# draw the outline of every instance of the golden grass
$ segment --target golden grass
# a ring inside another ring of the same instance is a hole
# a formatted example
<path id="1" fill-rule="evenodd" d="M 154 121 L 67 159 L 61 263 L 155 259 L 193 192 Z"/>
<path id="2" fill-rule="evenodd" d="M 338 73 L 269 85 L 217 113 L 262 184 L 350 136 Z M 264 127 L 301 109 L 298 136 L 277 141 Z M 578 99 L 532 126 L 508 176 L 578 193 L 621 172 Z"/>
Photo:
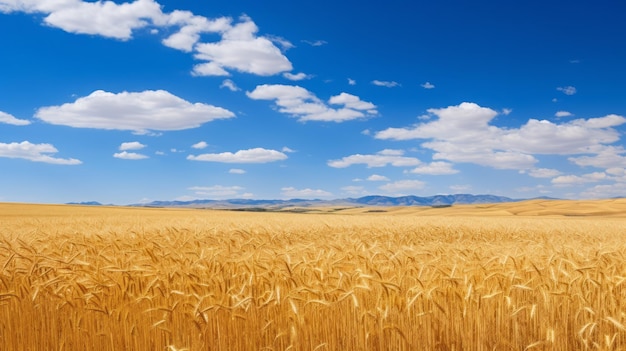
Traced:
<path id="1" fill-rule="evenodd" d="M 622 219 L 624 200 L 593 202 L 538 201 L 512 204 L 463 206 L 441 209 L 419 208 L 391 208 L 367 213 L 372 209 L 348 209 L 329 214 L 257 213 L 198 210 L 179 210 L 0 204 L 0 350 L 455 350 L 623 350 L 626 346 L 626 222 Z"/>

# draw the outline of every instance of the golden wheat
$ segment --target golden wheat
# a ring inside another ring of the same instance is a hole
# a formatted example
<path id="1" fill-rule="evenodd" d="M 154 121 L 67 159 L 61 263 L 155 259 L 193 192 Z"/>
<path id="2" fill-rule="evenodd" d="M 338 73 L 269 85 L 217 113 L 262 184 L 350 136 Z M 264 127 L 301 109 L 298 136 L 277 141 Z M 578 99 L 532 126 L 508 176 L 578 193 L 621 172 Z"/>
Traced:
<path id="1" fill-rule="evenodd" d="M 480 217 L 464 208 L 451 217 L 439 209 L 439 215 L 418 216 L 406 209 L 366 214 L 347 209 L 346 214 L 247 213 L 218 211 L 72 207 L 0 204 L 0 350 L 552 350 L 620 350 L 626 348 L 626 235 L 624 219 L 594 218 Z"/>

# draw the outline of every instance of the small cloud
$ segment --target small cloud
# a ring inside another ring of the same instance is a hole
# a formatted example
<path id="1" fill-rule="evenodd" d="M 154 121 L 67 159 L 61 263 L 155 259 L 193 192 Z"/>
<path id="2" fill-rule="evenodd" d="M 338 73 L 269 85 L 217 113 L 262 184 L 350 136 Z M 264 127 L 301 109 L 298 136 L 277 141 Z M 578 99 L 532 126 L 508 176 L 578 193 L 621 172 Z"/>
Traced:
<path id="1" fill-rule="evenodd" d="M 367 178 L 368 181 L 390 181 L 388 180 L 390 179 L 385 176 L 374 174 Z"/>
<path id="2" fill-rule="evenodd" d="M 366 130 L 361 131 L 361 134 L 366 135 L 371 135 L 371 131 L 368 129 L 364 129 Z"/>
<path id="3" fill-rule="evenodd" d="M 374 154 L 356 154 L 344 157 L 342 159 L 334 160 L 330 160 L 327 162 L 328 166 L 335 168 L 344 168 L 358 164 L 365 164 L 368 168 L 379 167 L 384 167 L 389 165 L 397 167 L 405 167 L 416 166 L 422 163 L 420 160 L 416 158 L 403 156 L 405 151 L 386 149 Z"/>
<path id="4" fill-rule="evenodd" d="M 424 82 L 426 83 L 421 84 L 421 88 L 422 87 L 425 89 L 433 89 L 435 88 L 435 84 L 434 86 L 433 84 L 429 82 Z"/>
<path id="5" fill-rule="evenodd" d="M 555 113 L 555 116 L 560 118 L 563 117 L 568 117 L 573 116 L 573 114 L 567 111 L 559 111 Z"/>
<path id="6" fill-rule="evenodd" d="M 558 87 L 555 89 L 562 92 L 566 95 L 571 95 L 569 96 L 576 94 L 577 91 L 575 87 L 571 86 L 566 86 L 564 87 Z"/>
<path id="7" fill-rule="evenodd" d="M 192 145 L 191 147 L 195 149 L 203 149 L 209 146 L 208 145 L 205 141 L 201 141 L 197 143 Z"/>
<path id="8" fill-rule="evenodd" d="M 373 80 L 371 83 L 377 86 L 387 87 L 390 88 L 400 86 L 400 84 L 394 81 L 387 81 Z"/>
<path id="9" fill-rule="evenodd" d="M 416 190 L 420 190 L 424 188 L 425 184 L 424 182 L 417 180 L 402 180 L 400 181 L 392 182 L 379 187 L 379 189 L 392 194 L 399 195 L 412 195 Z"/>
<path id="10" fill-rule="evenodd" d="M 558 99 L 557 98 L 553 98 L 551 101 L 554 103 L 558 102 Z"/>
<path id="11" fill-rule="evenodd" d="M 308 188 L 302 189 L 297 189 L 293 187 L 285 187 L 281 189 L 283 197 L 292 198 L 324 198 L 331 197 L 332 193 L 319 189 L 312 189 Z"/>
<path id="12" fill-rule="evenodd" d="M 65 159 L 52 157 L 51 155 L 57 153 L 58 151 L 52 144 L 33 144 L 28 141 L 24 141 L 20 143 L 15 142 L 7 144 L 5 143 L 0 143 L 0 157 L 25 159 L 30 161 L 39 162 L 62 165 L 78 165 L 83 163 L 80 160 L 74 159 Z"/>
<path id="13" fill-rule="evenodd" d="M 279 36 L 269 35 L 264 36 L 272 42 L 279 45 L 283 50 L 284 51 L 288 50 L 295 47 L 296 46 L 289 41 Z"/>
<path id="14" fill-rule="evenodd" d="M 291 72 L 285 72 L 287 73 L 283 73 L 283 76 L 288 79 L 294 81 L 298 81 L 311 78 L 311 76 L 306 74 L 302 72 L 295 74 L 289 73 Z"/>
<path id="15" fill-rule="evenodd" d="M 245 174 L 246 172 L 245 170 L 241 169 L 230 169 L 228 172 L 228 173 L 233 174 Z"/>
<path id="16" fill-rule="evenodd" d="M 421 165 L 409 171 L 409 173 L 431 175 L 449 175 L 459 173 L 459 171 L 451 167 L 454 166 L 450 163 L 441 161 L 433 162 L 427 165 Z"/>
<path id="17" fill-rule="evenodd" d="M 192 191 L 197 195 L 214 199 L 239 198 L 248 198 L 254 195 L 250 193 L 244 193 L 245 188 L 238 186 L 229 186 L 216 185 L 212 186 L 196 186 L 187 188 Z"/>
<path id="18" fill-rule="evenodd" d="M 125 142 L 120 145 L 119 148 L 120 151 L 133 150 L 138 150 L 143 148 L 147 146 L 136 141 L 134 142 Z"/>
<path id="19" fill-rule="evenodd" d="M 220 88 L 226 88 L 233 92 L 241 90 L 231 79 L 225 79 L 220 86 Z"/>
<path id="20" fill-rule="evenodd" d="M 348 79 L 348 84 L 353 86 L 356 85 L 356 81 L 354 79 L 348 78 L 347 81 Z"/>
<path id="21" fill-rule="evenodd" d="M 165 152 L 161 151 L 156 151 L 155 154 L 161 156 L 165 155 Z"/>
<path id="22" fill-rule="evenodd" d="M 572 64 L 577 64 L 581 63 L 581 60 L 577 59 L 573 59 L 568 62 Z"/>
<path id="23" fill-rule="evenodd" d="M 124 151 L 123 152 L 114 154 L 113 157 L 121 159 L 132 160 L 148 159 L 148 156 L 142 154 Z"/>
<path id="24" fill-rule="evenodd" d="M 327 41 L 321 40 L 310 41 L 308 40 L 303 40 L 301 41 L 315 47 L 322 46 L 327 44 Z"/>
<path id="25" fill-rule="evenodd" d="M 11 115 L 7 113 L 0 111 L 0 123 L 11 124 L 11 125 L 22 126 L 31 124 L 31 122 L 27 120 L 18 119 Z"/>
<path id="26" fill-rule="evenodd" d="M 512 113 L 513 110 L 509 108 L 504 108 L 503 107 L 502 112 L 504 115 L 510 115 L 508 114 Z"/>
<path id="27" fill-rule="evenodd" d="M 292 153 L 296 152 L 296 151 L 288 147 L 284 147 L 280 150 L 283 152 L 288 153 Z"/>
<path id="28" fill-rule="evenodd" d="M 288 158 L 286 154 L 275 150 L 270 150 L 262 148 L 252 148 L 254 149 L 240 150 L 234 153 L 230 152 L 208 154 L 192 155 L 187 156 L 187 160 L 226 163 L 266 163 L 284 160 Z"/>
<path id="29" fill-rule="evenodd" d="M 533 169 L 528 172 L 528 173 L 531 177 L 538 178 L 552 178 L 560 175 L 562 173 L 561 172 L 555 169 L 539 168 L 537 169 Z"/>

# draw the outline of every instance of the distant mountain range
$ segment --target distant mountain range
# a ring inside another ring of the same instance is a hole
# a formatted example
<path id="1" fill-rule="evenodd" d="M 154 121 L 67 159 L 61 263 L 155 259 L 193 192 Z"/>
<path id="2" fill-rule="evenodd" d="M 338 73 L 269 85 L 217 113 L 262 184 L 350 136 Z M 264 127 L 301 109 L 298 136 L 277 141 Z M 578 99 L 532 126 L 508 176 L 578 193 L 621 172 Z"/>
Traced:
<path id="1" fill-rule="evenodd" d="M 336 206 L 361 207 L 362 206 L 427 206 L 442 207 L 460 204 L 477 204 L 511 202 L 521 201 L 525 199 L 514 199 L 502 196 L 488 195 L 456 194 L 452 195 L 438 195 L 425 197 L 413 196 L 390 197 L 386 196 L 368 196 L 356 198 L 350 198 L 330 200 L 323 200 L 319 199 L 309 200 L 305 199 L 273 200 L 234 199 L 224 200 L 208 200 L 174 201 L 155 201 L 147 203 L 135 204 L 130 206 L 153 207 L 180 207 L 189 208 L 246 209 L 254 208 L 267 209 L 277 209 L 293 207 Z"/>

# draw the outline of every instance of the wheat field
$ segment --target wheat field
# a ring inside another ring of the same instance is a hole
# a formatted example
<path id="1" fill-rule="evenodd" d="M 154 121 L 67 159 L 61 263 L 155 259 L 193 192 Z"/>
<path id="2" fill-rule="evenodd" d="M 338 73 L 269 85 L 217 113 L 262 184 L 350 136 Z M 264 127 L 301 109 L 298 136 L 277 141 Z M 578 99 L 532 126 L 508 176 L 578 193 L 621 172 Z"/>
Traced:
<path id="1" fill-rule="evenodd" d="M 49 205 L 0 204 L 0 350 L 478 350 L 626 350 L 626 200 L 580 202 L 556 201 L 534 201 L 511 204 L 460 206 L 442 209 L 420 208 L 397 208 L 319 209 L 307 214 Z"/>

